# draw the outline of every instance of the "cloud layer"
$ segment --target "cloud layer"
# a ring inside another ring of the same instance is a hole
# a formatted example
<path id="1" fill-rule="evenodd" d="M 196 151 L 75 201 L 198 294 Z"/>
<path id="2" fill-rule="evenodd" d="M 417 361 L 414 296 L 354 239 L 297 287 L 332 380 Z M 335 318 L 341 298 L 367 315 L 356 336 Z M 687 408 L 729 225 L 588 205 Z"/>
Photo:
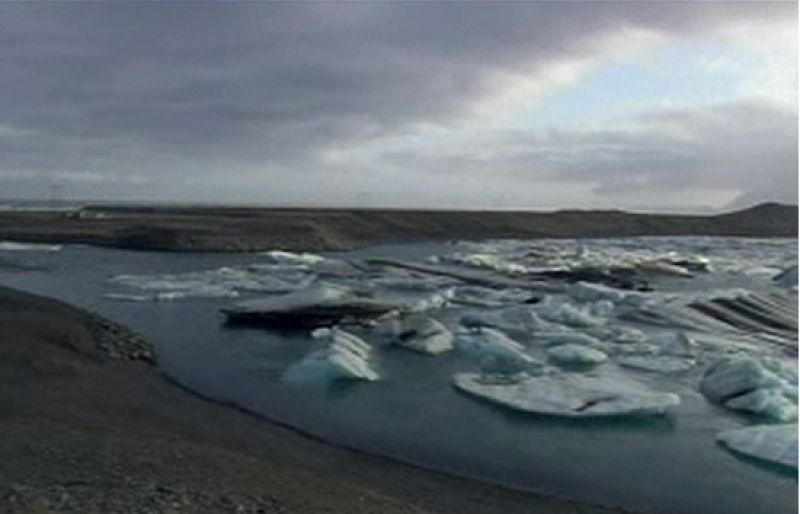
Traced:
<path id="1" fill-rule="evenodd" d="M 113 3 L 0 4 L 0 188 L 6 196 L 44 196 L 49 185 L 60 185 L 69 196 L 98 198 L 353 205 L 552 208 L 593 206 L 689 208 L 766 200 L 796 201 L 797 140 L 796 67 L 787 70 L 781 52 L 796 45 L 797 5 L 790 3 L 722 2 L 358 3 Z M 606 66 L 631 66 L 662 48 L 691 48 L 711 45 L 720 50 L 712 66 L 733 68 L 737 78 L 711 101 L 644 99 L 634 110 L 624 109 L 626 80 L 620 76 L 618 103 L 600 107 L 600 118 L 582 119 L 557 102 L 560 94 L 575 87 L 610 88 L 608 83 L 593 85 L 592 74 Z M 541 109 L 549 106 L 556 114 L 547 125 L 536 124 Z M 762 35 L 785 34 L 777 43 Z"/>

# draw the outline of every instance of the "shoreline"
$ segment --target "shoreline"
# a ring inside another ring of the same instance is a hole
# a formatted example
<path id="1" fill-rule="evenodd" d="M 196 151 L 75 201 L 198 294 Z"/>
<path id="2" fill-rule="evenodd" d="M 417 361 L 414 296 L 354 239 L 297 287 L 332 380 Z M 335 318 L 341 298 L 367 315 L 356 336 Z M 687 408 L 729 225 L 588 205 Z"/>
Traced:
<path id="1" fill-rule="evenodd" d="M 664 236 L 798 237 L 798 207 L 789 205 L 763 204 L 746 210 L 716 215 L 685 215 L 628 213 L 621 211 L 565 211 L 543 212 L 499 211 L 433 211 L 391 210 L 229 208 L 211 207 L 86 206 L 74 211 L 0 211 L 0 239 L 32 243 L 85 244 L 127 249 L 164 251 L 247 252 L 277 249 L 296 251 L 323 251 L 350 250 L 370 245 L 432 241 L 497 239 L 578 238 Z"/>
<path id="2" fill-rule="evenodd" d="M 126 512 L 383 512 L 441 512 L 605 514 L 625 511 L 509 489 L 468 478 L 461 478 L 335 445 L 223 402 L 207 398 L 165 376 L 153 366 L 152 348 L 131 330 L 97 315 L 59 301 L 0 287 L 0 414 L 5 418 L 0 430 L 0 503 L 11 512 L 107 512 L 122 509 Z"/>

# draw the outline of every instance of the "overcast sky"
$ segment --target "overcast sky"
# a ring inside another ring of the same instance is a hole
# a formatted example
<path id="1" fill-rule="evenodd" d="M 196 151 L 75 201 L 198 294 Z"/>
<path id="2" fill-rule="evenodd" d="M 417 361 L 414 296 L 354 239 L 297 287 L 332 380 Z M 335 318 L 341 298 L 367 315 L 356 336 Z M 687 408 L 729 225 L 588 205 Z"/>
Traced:
<path id="1" fill-rule="evenodd" d="M 8 2 L 0 4 L 0 197 L 45 197 L 57 189 L 66 198 L 311 205 L 552 209 L 568 207 L 691 210 L 729 208 L 767 200 L 797 203 L 797 2 L 428 2 L 369 2 L 360 3 L 174 2 Z"/>

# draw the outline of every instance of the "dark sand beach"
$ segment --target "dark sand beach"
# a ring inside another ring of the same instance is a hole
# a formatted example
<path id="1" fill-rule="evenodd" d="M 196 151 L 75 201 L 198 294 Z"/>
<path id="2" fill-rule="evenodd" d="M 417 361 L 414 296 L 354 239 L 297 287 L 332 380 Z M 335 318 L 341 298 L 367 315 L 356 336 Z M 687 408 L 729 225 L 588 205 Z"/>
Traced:
<path id="1" fill-rule="evenodd" d="M 553 212 L 296 209 L 225 207 L 87 206 L 76 212 L 40 211 L 0 211 L 0 239 L 33 242 L 89 244 L 131 249 L 180 251 L 251 251 L 277 249 L 300 251 L 342 250 L 384 243 L 501 238 L 548 238 L 709 235 L 718 236 L 768 237 L 796 237 L 798 228 L 798 206 L 768 203 L 740 211 L 710 216 L 627 213 L 622 211 L 557 211 Z"/>
<path id="2" fill-rule="evenodd" d="M 619 511 L 514 491 L 418 469 L 327 444 L 230 407 L 203 400 L 168 381 L 152 363 L 148 345 L 123 327 L 62 303 L 0 287 L 0 513 L 176 513 L 180 512 L 283 513 L 400 513 L 423 512 L 458 513 L 606 513 Z"/>

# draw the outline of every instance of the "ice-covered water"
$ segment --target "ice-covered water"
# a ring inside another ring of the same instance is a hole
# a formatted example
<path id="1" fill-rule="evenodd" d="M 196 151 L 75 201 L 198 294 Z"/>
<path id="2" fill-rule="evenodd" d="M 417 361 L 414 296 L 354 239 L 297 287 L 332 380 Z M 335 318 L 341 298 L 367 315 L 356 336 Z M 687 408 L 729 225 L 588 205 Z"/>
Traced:
<path id="1" fill-rule="evenodd" d="M 747 426 L 796 426 L 797 335 L 784 327 L 798 316 L 784 300 L 797 297 L 791 281 L 772 282 L 772 277 L 797 264 L 796 240 L 708 238 L 635 238 L 608 240 L 502 241 L 478 243 L 396 245 L 318 257 L 277 253 L 240 255 L 151 253 L 68 246 L 57 252 L 0 250 L 0 255 L 21 264 L 0 271 L 1 284 L 57 297 L 90 308 L 136 328 L 156 343 L 162 368 L 175 379 L 207 395 L 229 401 L 326 439 L 415 463 L 525 489 L 611 505 L 670 513 L 796 513 L 797 480 L 783 450 L 773 465 L 757 456 L 778 454 L 768 441 L 770 430 L 735 432 Z M 339 334 L 228 326 L 219 310 L 239 300 L 291 293 L 322 284 L 352 289 L 407 306 L 413 315 L 385 320 L 373 327 L 348 326 Z M 519 400 L 539 413 L 577 412 L 606 414 L 615 409 L 651 408 L 656 415 L 611 417 L 540 415 L 498 405 L 486 391 L 498 398 Z M 368 265 L 369 258 L 385 258 L 448 273 L 436 275 L 395 267 Z M 609 272 L 599 281 L 575 283 L 564 279 L 587 270 Z M 453 387 L 454 377 L 466 377 L 478 396 Z M 554 280 L 530 285 L 538 273 L 550 273 Z"/>

